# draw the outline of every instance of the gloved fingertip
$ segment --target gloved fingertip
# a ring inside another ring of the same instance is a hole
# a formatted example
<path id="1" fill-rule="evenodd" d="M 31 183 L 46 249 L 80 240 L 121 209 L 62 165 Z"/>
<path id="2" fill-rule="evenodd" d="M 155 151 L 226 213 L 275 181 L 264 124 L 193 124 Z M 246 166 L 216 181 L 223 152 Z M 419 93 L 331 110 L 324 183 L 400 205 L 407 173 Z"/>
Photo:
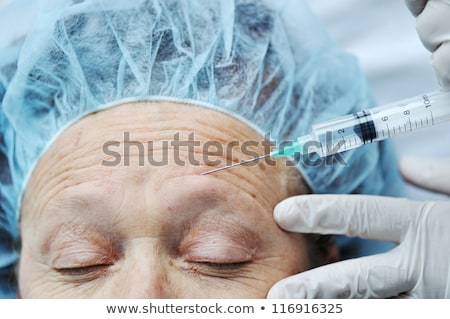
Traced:
<path id="1" fill-rule="evenodd" d="M 292 224 L 292 220 L 293 216 L 293 206 L 295 206 L 295 200 L 293 197 L 286 199 L 281 202 L 275 206 L 273 214 L 274 221 L 282 228 L 284 229 L 289 230 L 289 225 Z"/>
<path id="2" fill-rule="evenodd" d="M 289 278 L 286 279 L 281 281 L 275 284 L 269 291 L 267 295 L 267 299 L 290 299 L 295 298 L 304 299 L 307 297 L 306 296 L 303 289 L 299 289 L 299 287 L 296 287 L 296 289 L 293 289 Z"/>
<path id="3" fill-rule="evenodd" d="M 417 17 L 422 12 L 425 7 L 426 3 L 426 0 L 405 0 L 407 6 L 411 13 L 412 13 L 414 17 Z"/>
<path id="4" fill-rule="evenodd" d="M 409 156 L 403 156 L 400 160 L 399 166 L 400 164 L 400 169 L 402 172 L 409 173 L 410 169 L 414 169 L 415 168 L 420 164 L 420 160 L 415 157 Z"/>
<path id="5" fill-rule="evenodd" d="M 450 91 L 450 41 L 446 41 L 440 45 L 438 49 L 435 51 L 431 57 L 431 63 L 433 67 L 437 77 L 440 88 L 444 91 Z"/>
<path id="6" fill-rule="evenodd" d="M 273 214 L 274 221 L 278 224 L 280 223 L 280 220 L 282 220 L 283 210 L 283 205 L 280 203 L 276 205 L 274 209 Z"/>
<path id="7" fill-rule="evenodd" d="M 268 293 L 266 297 L 268 299 L 280 299 L 284 298 L 283 295 L 283 290 L 278 288 L 278 286 L 277 284 L 271 288 Z"/>
<path id="8" fill-rule="evenodd" d="M 450 176 L 450 168 L 448 164 L 449 160 L 447 159 L 421 159 L 409 157 L 405 157 L 400 160 L 400 171 L 404 178 L 409 182 L 420 187 L 433 191 L 450 194 L 450 188 L 448 184 L 448 179 Z"/>
<path id="9" fill-rule="evenodd" d="M 445 80 L 447 81 L 439 81 L 439 85 L 442 91 L 449 92 L 450 92 L 450 79 Z"/>
<path id="10" fill-rule="evenodd" d="M 311 198 L 308 196 L 302 195 L 291 197 L 286 199 L 281 202 L 275 207 L 273 217 L 275 221 L 279 226 L 285 230 L 290 231 L 298 231 L 305 224 L 304 219 L 307 218 L 307 214 L 310 209 L 309 209 Z"/>

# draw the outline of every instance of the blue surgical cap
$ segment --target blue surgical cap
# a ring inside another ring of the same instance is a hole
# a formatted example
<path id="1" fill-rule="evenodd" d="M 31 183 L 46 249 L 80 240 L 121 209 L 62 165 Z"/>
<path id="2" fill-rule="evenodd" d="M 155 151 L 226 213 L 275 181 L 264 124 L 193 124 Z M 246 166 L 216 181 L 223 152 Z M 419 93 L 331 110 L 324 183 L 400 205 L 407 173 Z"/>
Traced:
<path id="1" fill-rule="evenodd" d="M 94 111 L 126 101 L 162 98 L 197 102 L 245 120 L 262 133 L 270 132 L 271 138 L 277 141 L 295 140 L 299 136 L 309 133 L 312 124 L 348 114 L 374 105 L 365 80 L 354 57 L 342 51 L 327 34 L 302 0 L 273 1 L 237 0 L 93 0 L 39 1 L 39 13 L 23 44 L 13 46 L 0 52 L 0 168 L 0 227 L 16 238 L 18 234 L 16 224 L 21 196 L 33 167 L 51 142 L 67 125 Z M 313 191 L 319 193 L 396 194 L 400 181 L 392 149 L 389 143 L 378 143 L 343 153 L 344 164 L 337 162 L 322 162 L 312 166 L 300 160 L 299 168 Z M 8 267 L 14 258 L 0 258 L 0 267 Z"/>

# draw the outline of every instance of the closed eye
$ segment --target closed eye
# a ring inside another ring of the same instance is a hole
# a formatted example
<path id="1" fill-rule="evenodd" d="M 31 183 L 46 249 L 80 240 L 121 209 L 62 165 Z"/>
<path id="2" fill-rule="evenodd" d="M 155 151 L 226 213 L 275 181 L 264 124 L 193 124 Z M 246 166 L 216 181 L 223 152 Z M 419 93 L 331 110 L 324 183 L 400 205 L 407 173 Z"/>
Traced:
<path id="1" fill-rule="evenodd" d="M 104 276 L 108 273 L 108 268 L 112 265 L 106 264 L 96 264 L 94 265 L 90 265 L 78 267 L 54 268 L 54 270 L 62 276 L 63 276 L 64 280 L 71 282 L 88 282 L 100 278 Z"/>
<path id="2" fill-rule="evenodd" d="M 209 262 L 188 262 L 188 270 L 203 276 L 222 278 L 233 278 L 242 276 L 244 272 L 251 263 L 250 261 L 238 262 L 229 263 Z"/>
<path id="3" fill-rule="evenodd" d="M 245 266 L 245 265 L 249 263 L 248 261 L 245 261 L 241 262 L 226 263 L 210 262 L 202 262 L 198 264 L 202 264 L 205 266 L 219 270 L 232 270 L 237 268 L 241 268 Z"/>

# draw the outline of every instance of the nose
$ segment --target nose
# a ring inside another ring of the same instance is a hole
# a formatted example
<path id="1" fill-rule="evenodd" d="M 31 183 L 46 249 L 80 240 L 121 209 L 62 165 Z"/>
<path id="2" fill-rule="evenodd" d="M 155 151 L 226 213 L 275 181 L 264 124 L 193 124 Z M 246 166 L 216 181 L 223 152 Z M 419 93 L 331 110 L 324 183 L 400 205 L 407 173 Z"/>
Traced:
<path id="1" fill-rule="evenodd" d="M 125 270 L 121 277 L 120 290 L 116 292 L 124 298 L 139 299 L 165 299 L 174 298 L 170 292 L 172 291 L 167 268 L 162 265 L 162 262 L 155 261 L 150 264 L 144 262 L 136 263 L 131 267 L 129 269 Z"/>
<path id="2" fill-rule="evenodd" d="M 148 280 L 144 280 L 142 279 L 138 281 L 134 281 L 129 283 L 130 284 L 128 288 L 124 293 L 126 298 L 137 299 L 168 299 L 172 298 L 167 292 L 167 287 L 164 286 L 162 278 L 155 277 Z"/>
<path id="3" fill-rule="evenodd" d="M 175 276 L 173 267 L 168 267 L 172 264 L 169 256 L 157 241 L 150 239 L 143 238 L 141 239 L 136 239 L 129 247 L 120 263 L 117 266 L 116 273 L 112 276 L 114 281 L 115 295 L 120 298 L 145 299 L 163 299 L 176 298 L 172 292 L 176 291 L 176 287 L 171 287 L 177 284 L 170 280 L 171 276 Z"/>

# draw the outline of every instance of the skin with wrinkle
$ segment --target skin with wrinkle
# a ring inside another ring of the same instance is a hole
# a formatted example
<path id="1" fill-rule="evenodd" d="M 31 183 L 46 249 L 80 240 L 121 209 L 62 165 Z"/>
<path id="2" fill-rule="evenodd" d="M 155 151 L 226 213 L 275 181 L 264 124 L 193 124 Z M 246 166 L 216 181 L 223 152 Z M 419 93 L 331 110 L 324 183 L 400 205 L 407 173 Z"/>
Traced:
<path id="1" fill-rule="evenodd" d="M 179 133 L 180 140 L 186 140 L 192 132 L 200 143 L 215 140 L 225 145 L 231 141 L 263 140 L 258 134 L 238 120 L 214 110 L 171 102 L 137 102 L 120 105 L 87 116 L 64 131 L 42 157 L 34 171 L 23 200 L 21 216 L 22 249 L 19 267 L 19 289 L 22 298 L 209 298 L 264 298 L 270 287 L 278 280 L 310 268 L 307 253 L 307 244 L 304 235 L 283 232 L 272 220 L 273 207 L 284 198 L 308 192 L 297 171 L 279 163 L 273 168 L 262 162 L 252 167 L 238 167 L 215 174 L 200 176 L 201 172 L 211 169 L 202 159 L 203 154 L 197 150 L 191 155 L 188 148 L 180 147 L 180 159 L 187 161 L 185 166 L 177 165 L 169 149 L 169 165 L 158 167 L 147 164 L 141 167 L 138 147 L 130 147 L 129 165 L 103 166 L 102 161 L 112 159 L 102 151 L 102 145 L 109 141 L 123 142 L 125 132 L 129 132 L 131 139 L 147 145 L 148 140 L 154 142 L 153 156 L 162 156 L 161 141 L 173 139 L 174 134 Z M 231 157 L 236 162 L 247 158 L 236 147 Z M 200 165 L 188 164 L 189 155 L 198 160 Z M 261 155 L 265 150 L 260 145 L 253 149 Z M 226 158 L 216 154 L 214 158 L 225 162 Z M 123 155 L 123 148 L 116 149 Z"/>

